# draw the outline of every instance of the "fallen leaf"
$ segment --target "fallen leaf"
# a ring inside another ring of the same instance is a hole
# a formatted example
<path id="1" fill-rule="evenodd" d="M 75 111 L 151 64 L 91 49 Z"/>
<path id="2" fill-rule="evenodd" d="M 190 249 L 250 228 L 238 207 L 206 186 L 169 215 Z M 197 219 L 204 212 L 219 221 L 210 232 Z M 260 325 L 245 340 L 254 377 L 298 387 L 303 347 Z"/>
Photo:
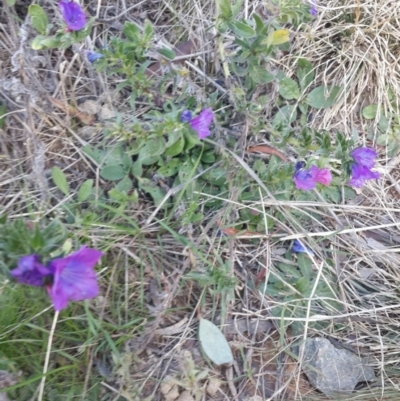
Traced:
<path id="1" fill-rule="evenodd" d="M 233 363 L 233 355 L 230 347 L 224 335 L 216 325 L 209 321 L 205 319 L 200 319 L 199 330 L 199 339 L 203 350 L 207 357 L 213 362 L 217 365 L 228 364 Z"/>
<path id="2" fill-rule="evenodd" d="M 220 226 L 221 226 L 222 223 L 219 221 L 218 220 L 217 224 L 220 228 L 220 230 L 222 233 L 228 236 L 234 236 L 238 234 L 242 235 L 243 236 L 263 236 L 264 234 L 257 232 L 250 231 L 244 230 L 239 230 L 232 227 L 221 228 Z"/>
<path id="3" fill-rule="evenodd" d="M 86 125 L 93 125 L 95 120 L 94 117 L 78 110 L 78 109 L 73 106 L 67 104 L 62 102 L 55 98 L 51 97 L 50 96 L 50 100 L 54 106 L 55 106 L 69 115 L 76 118 Z"/>
<path id="4" fill-rule="evenodd" d="M 250 153 L 254 153 L 257 152 L 267 154 L 274 155 L 278 157 L 282 160 L 289 163 L 289 159 L 279 151 L 276 149 L 266 145 L 258 145 L 249 148 L 246 150 Z"/>

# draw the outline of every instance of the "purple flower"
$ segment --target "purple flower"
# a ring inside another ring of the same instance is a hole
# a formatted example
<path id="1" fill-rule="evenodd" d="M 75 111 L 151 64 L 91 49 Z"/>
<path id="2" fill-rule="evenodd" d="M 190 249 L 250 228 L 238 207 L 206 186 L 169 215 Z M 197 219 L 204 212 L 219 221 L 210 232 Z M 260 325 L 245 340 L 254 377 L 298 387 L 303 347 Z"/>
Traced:
<path id="1" fill-rule="evenodd" d="M 296 171 L 293 177 L 295 184 L 297 189 L 302 189 L 307 191 L 315 188 L 317 182 L 327 186 L 331 183 L 332 177 L 330 171 L 327 169 L 321 169 L 316 166 L 312 166 L 308 169 L 303 169 L 304 163 L 301 162 L 296 164 Z"/>
<path id="2" fill-rule="evenodd" d="M 312 255 L 313 257 L 314 255 L 314 254 L 312 250 L 307 247 L 303 246 L 301 242 L 299 240 L 295 239 L 292 246 L 292 251 L 296 253 L 307 253 Z"/>
<path id="3" fill-rule="evenodd" d="M 180 121 L 183 122 L 190 122 L 192 119 L 192 112 L 190 110 L 186 110 L 184 111 L 183 111 L 180 117 Z"/>
<path id="4" fill-rule="evenodd" d="M 39 256 L 34 254 L 22 257 L 18 261 L 18 267 L 14 269 L 10 272 L 11 274 L 19 283 L 34 286 L 43 286 L 43 278 L 51 274 L 51 272 L 45 267 L 39 263 Z"/>
<path id="5" fill-rule="evenodd" d="M 67 25 L 68 29 L 74 31 L 78 31 L 85 27 L 86 21 L 86 17 L 84 13 L 79 4 L 69 0 L 61 0 L 58 4 L 64 20 Z"/>
<path id="6" fill-rule="evenodd" d="M 312 16 L 316 16 L 318 13 L 316 7 L 315 0 L 311 0 L 311 2 L 309 12 Z"/>
<path id="7" fill-rule="evenodd" d="M 99 260 L 102 255 L 100 251 L 91 248 L 81 247 L 81 249 L 66 257 L 52 260 L 49 264 L 48 267 L 54 277 L 53 284 L 47 287 L 49 295 L 53 302 L 55 309 L 58 311 L 65 308 L 70 300 L 74 301 L 78 301 L 95 297 L 99 291 L 96 274 L 94 270 L 94 266 Z"/>
<path id="8" fill-rule="evenodd" d="M 352 165 L 351 178 L 348 184 L 354 187 L 358 188 L 362 187 L 366 180 L 379 179 L 380 173 L 371 171 L 374 165 L 377 154 L 374 149 L 363 147 L 354 150 L 350 153 L 354 160 L 354 164 Z"/>
<path id="9" fill-rule="evenodd" d="M 89 62 L 92 63 L 93 63 L 99 59 L 104 58 L 105 56 L 104 54 L 98 53 L 91 51 L 86 51 L 86 55 Z"/>
<path id="10" fill-rule="evenodd" d="M 214 117 L 214 114 L 211 108 L 207 108 L 207 109 L 202 110 L 198 116 L 197 117 L 190 120 L 190 127 L 198 133 L 198 137 L 199 139 L 203 139 L 211 135 L 209 128 L 211 124 Z"/>
<path id="11" fill-rule="evenodd" d="M 364 147 L 359 147 L 361 148 L 354 149 L 350 154 L 358 165 L 371 169 L 374 165 L 377 155 L 376 151 L 370 148 Z"/>
<path id="12" fill-rule="evenodd" d="M 352 167 L 351 178 L 351 180 L 347 183 L 350 185 L 357 188 L 361 188 L 367 179 L 368 180 L 375 179 L 379 179 L 381 175 L 377 172 L 373 172 L 368 168 L 354 163 Z"/>

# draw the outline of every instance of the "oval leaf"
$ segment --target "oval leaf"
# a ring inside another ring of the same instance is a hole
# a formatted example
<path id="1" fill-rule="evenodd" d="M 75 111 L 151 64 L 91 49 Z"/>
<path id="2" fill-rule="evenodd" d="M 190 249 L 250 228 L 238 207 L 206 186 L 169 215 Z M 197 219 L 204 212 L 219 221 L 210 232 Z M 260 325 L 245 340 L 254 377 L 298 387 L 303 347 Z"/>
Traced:
<path id="1" fill-rule="evenodd" d="M 279 45 L 288 42 L 290 38 L 290 34 L 289 30 L 285 29 L 278 29 L 268 35 L 267 40 L 268 44 L 275 45 Z"/>
<path id="2" fill-rule="evenodd" d="M 251 38 L 255 36 L 256 34 L 255 30 L 250 26 L 246 23 L 241 21 L 235 21 L 229 24 L 229 28 L 236 34 L 244 38 Z"/>
<path id="3" fill-rule="evenodd" d="M 363 108 L 362 113 L 363 117 L 367 119 L 375 119 L 377 114 L 378 109 L 378 105 L 376 104 L 372 104 Z"/>
<path id="4" fill-rule="evenodd" d="M 230 347 L 225 337 L 218 327 L 211 322 L 201 318 L 199 326 L 199 339 L 203 350 L 209 359 L 217 365 L 225 364 L 229 364 L 233 363 L 233 355 Z"/>
<path id="5" fill-rule="evenodd" d="M 310 92 L 307 98 L 307 103 L 311 106 L 317 109 L 322 109 L 330 107 L 334 103 L 338 96 L 340 90 L 340 86 L 319 86 Z"/>
<path id="6" fill-rule="evenodd" d="M 52 179 L 54 183 L 57 187 L 64 195 L 68 195 L 69 193 L 69 186 L 67 180 L 67 179 L 64 173 L 60 168 L 56 166 L 52 168 L 51 173 Z"/>
<path id="7" fill-rule="evenodd" d="M 28 13 L 31 19 L 32 25 L 40 34 L 45 35 L 46 33 L 48 23 L 48 19 L 46 14 L 42 7 L 39 7 L 41 6 L 35 4 L 31 4 L 28 9 Z"/>
<path id="8" fill-rule="evenodd" d="M 297 99 L 300 97 L 300 92 L 299 88 L 297 84 L 293 79 L 289 78 L 285 78 L 279 82 L 279 92 L 282 97 L 288 100 Z"/>
<path id="9" fill-rule="evenodd" d="M 102 168 L 100 172 L 100 176 L 104 179 L 111 181 L 114 181 L 119 180 L 125 177 L 126 173 L 122 165 L 107 165 Z"/>
<path id="10" fill-rule="evenodd" d="M 78 200 L 79 202 L 83 202 L 87 200 L 91 194 L 92 193 L 93 183 L 94 183 L 93 179 L 89 179 L 84 182 L 81 185 L 78 191 Z"/>

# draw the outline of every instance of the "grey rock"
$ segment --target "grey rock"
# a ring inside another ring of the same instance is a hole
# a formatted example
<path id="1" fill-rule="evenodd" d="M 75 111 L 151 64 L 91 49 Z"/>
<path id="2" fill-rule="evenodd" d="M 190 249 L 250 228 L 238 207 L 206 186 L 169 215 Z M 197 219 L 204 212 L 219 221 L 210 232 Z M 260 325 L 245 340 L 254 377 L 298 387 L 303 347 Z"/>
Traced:
<path id="1" fill-rule="evenodd" d="M 340 348 L 335 348 L 328 339 L 322 338 L 307 338 L 305 343 L 303 369 L 312 385 L 329 397 L 337 397 L 343 395 L 347 395 L 354 390 L 355 386 L 360 382 L 372 381 L 376 379 L 373 368 L 367 365 L 367 360 L 346 349 Z"/>

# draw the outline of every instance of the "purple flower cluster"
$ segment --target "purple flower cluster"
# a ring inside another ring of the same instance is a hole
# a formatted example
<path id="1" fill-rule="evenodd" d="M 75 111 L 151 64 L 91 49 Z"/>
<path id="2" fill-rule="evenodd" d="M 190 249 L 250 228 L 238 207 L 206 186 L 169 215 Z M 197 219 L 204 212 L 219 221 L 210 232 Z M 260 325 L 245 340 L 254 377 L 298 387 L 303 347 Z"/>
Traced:
<path id="1" fill-rule="evenodd" d="M 203 139 L 211 135 L 210 129 L 209 129 L 214 117 L 214 114 L 211 108 L 207 108 L 202 110 L 198 116 L 192 119 L 192 113 L 188 110 L 183 111 L 180 118 L 182 122 L 188 122 L 191 128 L 197 132 L 199 139 Z"/>
<path id="2" fill-rule="evenodd" d="M 377 154 L 372 148 L 361 147 L 354 150 L 350 153 L 354 160 L 351 173 L 351 178 L 348 184 L 354 187 L 361 188 L 366 180 L 376 179 L 380 178 L 380 174 L 371 170 L 374 166 L 375 161 Z M 314 165 L 307 169 L 306 170 L 304 162 L 298 162 L 295 167 L 295 171 L 293 178 L 296 188 L 307 191 L 315 188 L 317 183 L 327 186 L 332 182 L 332 176 L 329 170 L 325 168 L 319 168 Z"/>
<path id="3" fill-rule="evenodd" d="M 366 180 L 377 179 L 380 177 L 380 173 L 371 171 L 374 166 L 377 154 L 372 148 L 361 147 L 354 150 L 350 153 L 354 160 L 352 167 L 351 175 L 351 179 L 348 184 L 353 186 L 357 188 L 361 188 Z"/>
<path id="4" fill-rule="evenodd" d="M 328 186 L 332 180 L 332 176 L 329 170 L 325 168 L 321 169 L 314 165 L 307 169 L 304 168 L 305 164 L 304 162 L 299 162 L 296 164 L 295 171 L 293 178 L 297 189 L 308 190 L 314 189 L 317 183 L 324 184 L 322 185 Z"/>
<path id="5" fill-rule="evenodd" d="M 95 297 L 99 291 L 96 274 L 94 270 L 94 266 L 99 260 L 103 254 L 99 250 L 83 247 L 66 257 L 51 260 L 45 267 L 40 263 L 38 255 L 30 255 L 20 258 L 18 262 L 18 267 L 11 271 L 11 274 L 19 283 L 34 286 L 45 286 L 54 306 L 57 311 L 61 310 L 67 307 L 69 301 L 78 301 Z"/>
<path id="6" fill-rule="evenodd" d="M 80 5 L 71 0 L 61 0 L 58 5 L 64 20 L 67 25 L 67 28 L 72 31 L 78 31 L 84 28 L 86 24 L 86 17 Z"/>

